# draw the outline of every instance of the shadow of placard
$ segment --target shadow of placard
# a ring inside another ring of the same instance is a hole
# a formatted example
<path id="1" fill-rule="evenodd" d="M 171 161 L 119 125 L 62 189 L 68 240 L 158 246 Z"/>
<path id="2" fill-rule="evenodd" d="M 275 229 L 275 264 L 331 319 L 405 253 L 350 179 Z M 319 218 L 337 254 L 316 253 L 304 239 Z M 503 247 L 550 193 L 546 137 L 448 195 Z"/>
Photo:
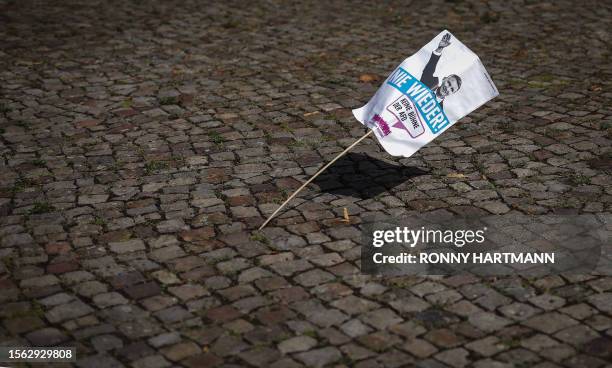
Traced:
<path id="1" fill-rule="evenodd" d="M 363 153 L 355 153 L 351 152 L 341 158 L 325 172 L 314 180 L 314 184 L 319 187 L 321 192 L 339 195 L 348 195 L 362 199 L 368 199 L 373 198 L 380 194 L 405 183 L 414 178 L 428 173 L 420 168 L 391 164 Z"/>
<path id="2" fill-rule="evenodd" d="M 462 217 L 443 210 L 399 218 L 365 218 L 362 224 L 361 271 L 366 274 L 393 276 L 408 275 L 441 275 L 470 274 L 482 276 L 522 275 L 532 277 L 539 277 L 554 274 L 582 274 L 593 273 L 607 275 L 612 274 L 612 247 L 609 240 L 612 233 L 612 215 L 608 213 L 575 215 L 526 215 L 516 212 L 503 215 L 494 215 L 482 217 Z"/>

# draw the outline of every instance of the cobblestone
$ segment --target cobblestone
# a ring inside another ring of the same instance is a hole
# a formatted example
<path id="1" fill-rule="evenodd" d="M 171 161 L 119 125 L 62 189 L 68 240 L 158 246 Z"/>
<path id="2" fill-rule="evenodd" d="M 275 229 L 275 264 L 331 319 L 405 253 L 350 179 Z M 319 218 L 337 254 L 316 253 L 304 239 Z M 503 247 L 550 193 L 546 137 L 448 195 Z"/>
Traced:
<path id="1" fill-rule="evenodd" d="M 322 348 L 314 350 L 307 352 L 297 354 L 296 358 L 301 361 L 308 366 L 315 367 L 322 367 L 329 364 L 333 363 L 337 361 L 342 357 L 341 353 L 338 349 L 331 347 Z"/>
<path id="2" fill-rule="evenodd" d="M 317 341 L 315 339 L 308 336 L 298 336 L 284 341 L 279 344 L 278 347 L 282 354 L 292 353 L 305 351 L 310 349 L 317 345 Z"/>
<path id="3" fill-rule="evenodd" d="M 610 110 L 609 3 L 575 4 L 569 1 L 483 4 L 469 0 L 410 4 L 336 1 L 323 3 L 219 2 L 205 5 L 191 0 L 171 5 L 163 2 L 38 2 L 27 0 L 0 2 L 0 149 L 2 156 L 0 186 L 0 336 L 2 340 L 39 346 L 78 346 L 78 367 L 354 366 L 359 367 L 512 367 L 606 366 L 612 357 L 612 285 L 610 277 L 599 275 L 482 278 L 473 276 L 381 278 L 360 274 L 361 225 L 368 216 L 385 217 L 432 211 L 432 216 L 508 214 L 595 214 L 608 217 L 611 206 Z M 500 91 L 500 96 L 471 114 L 409 159 L 389 157 L 372 138 L 365 140 L 292 201 L 262 232 L 254 231 L 280 202 L 321 166 L 365 132 L 349 111 L 370 99 L 391 68 L 446 27 L 480 55 Z M 530 235 L 508 222 L 508 232 L 526 238 Z M 428 22 L 413 22 L 415 11 Z"/>

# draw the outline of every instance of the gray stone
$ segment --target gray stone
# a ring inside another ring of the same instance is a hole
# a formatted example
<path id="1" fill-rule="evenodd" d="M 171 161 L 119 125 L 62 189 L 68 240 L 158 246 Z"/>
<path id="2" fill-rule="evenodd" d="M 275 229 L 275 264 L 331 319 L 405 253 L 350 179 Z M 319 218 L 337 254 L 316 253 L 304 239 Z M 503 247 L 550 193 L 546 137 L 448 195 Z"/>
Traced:
<path id="1" fill-rule="evenodd" d="M 105 308 L 111 306 L 119 305 L 128 303 L 128 300 L 126 299 L 120 294 L 116 292 L 110 292 L 108 293 L 98 294 L 92 298 L 97 307 L 101 308 Z"/>
<path id="2" fill-rule="evenodd" d="M 45 317 L 52 323 L 62 322 L 71 319 L 77 318 L 91 313 L 94 311 L 91 307 L 79 300 L 76 300 L 69 303 L 60 305 L 52 308 L 52 309 L 45 313 Z"/>
<path id="3" fill-rule="evenodd" d="M 79 205 L 86 205 L 97 204 L 101 203 L 106 202 L 109 197 L 109 195 L 101 194 L 97 194 L 99 195 L 83 195 L 79 196 L 78 201 Z"/>
<path id="4" fill-rule="evenodd" d="M 146 249 L 143 241 L 139 239 L 134 239 L 123 242 L 113 242 L 109 243 L 109 247 L 112 252 L 120 254 L 133 252 Z"/>
<path id="5" fill-rule="evenodd" d="M 287 354 L 306 351 L 309 350 L 317 345 L 317 340 L 311 337 L 307 336 L 298 336 L 285 340 L 278 344 L 278 348 L 282 354 Z"/>
<path id="6" fill-rule="evenodd" d="M 511 321 L 502 317 L 496 315 L 488 312 L 479 312 L 469 316 L 468 321 L 473 325 L 479 329 L 486 332 L 492 332 L 498 330 L 507 325 L 511 323 Z"/>
<path id="7" fill-rule="evenodd" d="M 322 367 L 340 360 L 342 356 L 340 351 L 333 347 L 327 347 L 296 354 L 295 356 L 298 360 L 311 367 Z"/>

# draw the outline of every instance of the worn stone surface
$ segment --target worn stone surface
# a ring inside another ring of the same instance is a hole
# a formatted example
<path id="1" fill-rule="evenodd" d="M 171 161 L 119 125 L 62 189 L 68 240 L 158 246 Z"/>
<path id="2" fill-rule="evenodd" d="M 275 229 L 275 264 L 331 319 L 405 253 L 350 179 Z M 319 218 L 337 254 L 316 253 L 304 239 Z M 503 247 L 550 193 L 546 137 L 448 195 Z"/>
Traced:
<path id="1" fill-rule="evenodd" d="M 576 4 L 567 0 L 539 3 L 441 1 L 413 4 L 357 1 L 309 2 L 166 2 L 34 1 L 0 1 L 0 313 L 2 341 L 41 346 L 78 346 L 80 367 L 352 366 L 367 367 L 511 367 L 605 366 L 612 358 L 612 279 L 601 275 L 481 278 L 471 276 L 379 278 L 359 274 L 360 224 L 366 216 L 391 216 L 440 210 L 467 216 L 487 214 L 610 213 L 612 105 L 609 20 L 612 10 L 608 2 Z M 480 56 L 501 92 L 499 97 L 471 114 L 409 159 L 389 157 L 373 139 L 367 139 L 299 195 L 263 232 L 254 231 L 285 197 L 327 161 L 366 132 L 349 111 L 366 103 L 392 68 L 446 27 Z"/>

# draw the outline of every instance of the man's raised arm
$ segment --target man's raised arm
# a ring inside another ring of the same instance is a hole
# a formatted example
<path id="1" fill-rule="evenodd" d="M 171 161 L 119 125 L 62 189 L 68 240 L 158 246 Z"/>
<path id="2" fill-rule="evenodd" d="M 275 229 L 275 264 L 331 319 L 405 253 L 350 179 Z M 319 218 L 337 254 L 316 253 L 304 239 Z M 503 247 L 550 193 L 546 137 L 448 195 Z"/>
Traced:
<path id="1" fill-rule="evenodd" d="M 430 58 L 423 71 L 420 81 L 424 84 L 431 89 L 436 87 L 438 82 L 437 78 L 433 76 L 434 73 L 441 54 L 444 48 L 450 45 L 450 34 L 446 33 L 442 38 L 439 44 L 437 49 L 431 54 Z"/>

